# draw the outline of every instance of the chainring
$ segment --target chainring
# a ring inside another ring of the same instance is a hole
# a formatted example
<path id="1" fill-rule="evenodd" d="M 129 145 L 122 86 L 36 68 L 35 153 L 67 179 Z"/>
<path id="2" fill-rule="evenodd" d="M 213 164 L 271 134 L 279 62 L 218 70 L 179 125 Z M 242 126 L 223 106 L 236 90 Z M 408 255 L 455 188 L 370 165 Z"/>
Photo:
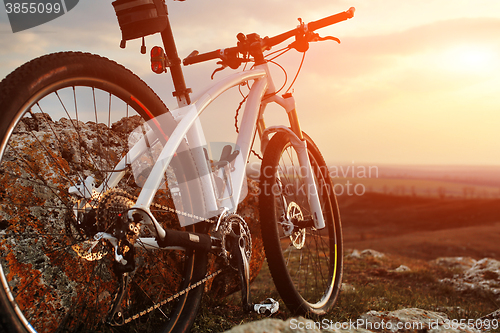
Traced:
<path id="1" fill-rule="evenodd" d="M 252 240 L 250 230 L 247 224 L 243 218 L 237 214 L 229 214 L 224 217 L 220 224 L 219 229 L 214 233 L 219 237 L 221 241 L 221 251 L 220 256 L 224 259 L 226 263 L 234 269 L 238 269 L 232 262 L 232 254 L 228 248 L 228 244 L 229 236 L 233 236 L 239 238 L 243 238 L 245 246 L 244 247 L 244 252 L 246 257 L 249 262 L 252 254 Z"/>

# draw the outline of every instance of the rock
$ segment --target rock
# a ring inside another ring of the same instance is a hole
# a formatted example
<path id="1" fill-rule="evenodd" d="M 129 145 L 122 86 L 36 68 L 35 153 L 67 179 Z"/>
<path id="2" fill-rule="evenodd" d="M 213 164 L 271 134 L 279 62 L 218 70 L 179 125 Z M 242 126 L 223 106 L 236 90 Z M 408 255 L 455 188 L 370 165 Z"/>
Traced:
<path id="1" fill-rule="evenodd" d="M 346 283 L 342 283 L 341 288 L 341 292 L 344 293 L 354 293 L 356 290 L 354 286 L 350 284 Z"/>
<path id="2" fill-rule="evenodd" d="M 321 331 L 314 329 L 310 329 L 306 331 L 306 329 L 292 329 L 290 324 L 290 320 L 285 321 L 277 319 L 268 318 L 259 321 L 248 323 L 243 325 L 237 326 L 226 332 L 229 333 L 260 333 L 264 332 L 271 333 L 277 332 L 286 333 L 303 333 L 310 332 L 312 333 Z M 314 321 L 302 318 L 292 318 L 291 320 L 295 320 L 296 327 L 314 327 Z"/>
<path id="3" fill-rule="evenodd" d="M 465 327 L 461 327 L 452 323 L 446 314 L 414 308 L 410 308 L 393 311 L 371 311 L 362 315 L 360 319 L 365 322 L 362 327 L 371 331 L 378 332 L 384 331 L 399 332 L 427 331 L 434 333 L 442 332 L 450 333 L 454 332 L 475 333 L 481 331 Z"/>
<path id="4" fill-rule="evenodd" d="M 131 131 L 136 130 L 144 121 L 138 115 L 122 119 L 112 124 L 111 128 L 101 123 L 79 121 L 65 118 L 54 120 L 46 114 L 34 113 L 32 117 L 23 117 L 13 132 L 10 143 L 11 149 L 6 150 L 3 167 L 12 171 L 15 177 L 8 173 L 0 174 L 0 187 L 4 193 L 10 195 L 10 201 L 28 203 L 19 210 L 16 205 L 6 206 L 0 213 L 0 220 L 6 223 L 15 216 L 21 220 L 38 219 L 43 222 L 47 213 L 38 207 L 49 206 L 60 206 L 59 196 L 64 200 L 69 200 L 68 191 L 69 186 L 75 185 L 88 176 L 96 178 L 98 184 L 106 175 L 98 170 L 111 170 L 119 161 L 124 152 L 128 150 Z M 265 258 L 260 228 L 258 210 L 258 182 L 248 179 L 248 196 L 240 203 L 238 212 L 248 224 L 252 238 L 252 258 L 250 262 L 251 281 L 257 276 L 264 262 Z M 152 154 L 146 154 L 133 163 L 134 177 L 125 177 L 118 186 L 136 197 L 151 168 Z M 240 289 L 238 275 L 231 272 L 226 275 L 219 275 L 213 282 L 213 292 L 216 297 L 222 297 Z M 171 199 L 167 192 L 168 197 L 161 204 L 168 205 Z M 51 185 L 52 192 L 48 191 L 45 182 Z M 157 146 L 153 146 L 151 152 L 156 153 Z M 29 181 L 32 177 L 44 180 Z M 52 221 L 65 220 L 63 216 Z M 47 149 L 40 148 L 40 144 L 44 145 Z M 142 129 L 137 132 L 142 134 Z M 83 169 L 83 175 L 79 174 Z M 171 176 L 167 171 L 167 177 Z M 49 225 L 49 221 L 43 225 Z"/>
<path id="5" fill-rule="evenodd" d="M 326 319 L 315 321 L 301 317 L 295 318 L 290 318 L 284 321 L 276 319 L 265 319 L 235 327 L 225 333 L 259 333 L 263 332 L 270 333 L 357 333 L 384 332 L 419 332 L 442 333 L 479 333 L 479 330 L 466 327 L 460 327 L 449 319 L 446 314 L 414 308 L 409 308 L 393 311 L 371 311 L 364 314 L 359 318 L 348 322 L 336 323 Z"/>
<path id="6" fill-rule="evenodd" d="M 371 249 L 366 249 L 360 252 L 359 250 L 355 249 L 348 255 L 348 256 L 352 258 L 364 258 L 371 257 L 380 259 L 385 257 L 385 254 L 379 252 Z"/>
<path id="7" fill-rule="evenodd" d="M 404 265 L 400 265 L 400 266 L 393 270 L 388 271 L 390 272 L 394 272 L 398 273 L 403 272 L 408 272 L 412 270 L 408 267 Z"/>
<path id="8" fill-rule="evenodd" d="M 335 328 L 335 324 L 328 321 L 315 321 L 301 317 L 296 318 L 291 318 L 285 321 L 277 319 L 273 319 L 269 318 L 234 327 L 225 333 L 306 333 L 319 333 L 323 332 L 334 333 L 370 333 L 370 331 L 360 328 L 349 328 L 347 324 L 345 329 L 339 328 Z"/>
<path id="9" fill-rule="evenodd" d="M 361 258 L 361 256 L 359 250 L 355 249 L 351 251 L 351 253 L 347 255 L 348 257 L 355 258 Z"/>
<path id="10" fill-rule="evenodd" d="M 458 275 L 452 279 L 448 278 L 442 279 L 441 282 L 452 285 L 457 291 L 466 292 L 484 292 L 496 295 L 497 300 L 500 300 L 500 286 L 499 282 L 500 274 L 500 261 L 488 258 L 485 258 L 478 261 L 469 269 L 465 271 L 463 276 Z"/>
<path id="11" fill-rule="evenodd" d="M 471 268 L 475 265 L 477 261 L 469 257 L 441 257 L 429 262 L 432 264 L 440 266 L 451 269 L 457 269 L 463 272 Z"/>

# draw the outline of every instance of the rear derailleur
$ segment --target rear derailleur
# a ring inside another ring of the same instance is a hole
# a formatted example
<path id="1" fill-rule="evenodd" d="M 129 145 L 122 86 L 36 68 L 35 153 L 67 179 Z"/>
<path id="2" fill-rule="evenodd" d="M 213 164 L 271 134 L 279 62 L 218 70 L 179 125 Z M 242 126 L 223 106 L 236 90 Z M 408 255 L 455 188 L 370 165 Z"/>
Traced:
<path id="1" fill-rule="evenodd" d="M 119 279 L 120 284 L 118 291 L 115 296 L 111 309 L 107 316 L 106 321 L 109 324 L 113 326 L 120 326 L 124 324 L 124 319 L 123 310 L 121 305 L 124 297 L 128 289 L 128 285 L 130 281 L 130 276 L 129 274 L 135 270 L 135 250 L 134 245 L 135 241 L 139 235 L 140 227 L 140 223 L 128 220 L 126 216 L 128 214 L 120 214 L 120 219 L 118 223 L 115 223 L 115 229 L 113 233 L 117 240 L 115 245 L 113 244 L 115 248 L 115 260 L 113 263 L 113 269 L 115 274 Z"/>

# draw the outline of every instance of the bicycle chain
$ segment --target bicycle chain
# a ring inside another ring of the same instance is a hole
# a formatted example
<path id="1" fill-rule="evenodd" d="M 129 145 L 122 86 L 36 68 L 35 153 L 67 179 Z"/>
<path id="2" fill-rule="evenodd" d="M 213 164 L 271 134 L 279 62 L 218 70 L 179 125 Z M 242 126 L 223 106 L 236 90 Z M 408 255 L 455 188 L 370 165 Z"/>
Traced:
<path id="1" fill-rule="evenodd" d="M 164 300 L 153 305 L 145 310 L 125 319 L 124 320 L 124 324 L 127 324 L 134 320 L 135 320 L 168 303 L 178 298 L 188 292 L 196 288 L 221 273 L 223 269 L 219 269 L 219 270 L 207 276 L 201 280 L 193 284 Z"/>

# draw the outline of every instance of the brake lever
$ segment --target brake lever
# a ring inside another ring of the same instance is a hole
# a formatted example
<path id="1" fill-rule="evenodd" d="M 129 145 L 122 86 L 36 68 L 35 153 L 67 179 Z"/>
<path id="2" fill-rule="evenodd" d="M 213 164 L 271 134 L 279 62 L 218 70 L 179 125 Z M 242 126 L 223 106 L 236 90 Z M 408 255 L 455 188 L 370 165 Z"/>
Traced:
<path id="1" fill-rule="evenodd" d="M 330 36 L 322 37 L 318 35 L 320 34 L 314 33 L 313 39 L 310 41 L 314 42 L 323 41 L 331 40 L 335 41 L 340 44 L 341 43 L 340 39 L 336 37 Z"/>
<path id="2" fill-rule="evenodd" d="M 295 41 L 288 46 L 288 47 L 293 48 L 300 52 L 306 52 L 309 48 L 309 43 L 312 42 L 324 41 L 331 40 L 335 41 L 340 44 L 341 43 L 340 39 L 337 38 L 332 36 L 321 37 L 318 33 L 311 32 L 307 32 L 307 33 L 302 36 L 303 37 L 297 36 Z"/>
<path id="3" fill-rule="evenodd" d="M 222 66 L 220 67 L 215 70 L 214 71 L 211 76 L 212 81 L 214 79 L 214 75 L 218 72 L 223 70 L 228 67 L 223 61 L 220 61 L 216 63 Z"/>

